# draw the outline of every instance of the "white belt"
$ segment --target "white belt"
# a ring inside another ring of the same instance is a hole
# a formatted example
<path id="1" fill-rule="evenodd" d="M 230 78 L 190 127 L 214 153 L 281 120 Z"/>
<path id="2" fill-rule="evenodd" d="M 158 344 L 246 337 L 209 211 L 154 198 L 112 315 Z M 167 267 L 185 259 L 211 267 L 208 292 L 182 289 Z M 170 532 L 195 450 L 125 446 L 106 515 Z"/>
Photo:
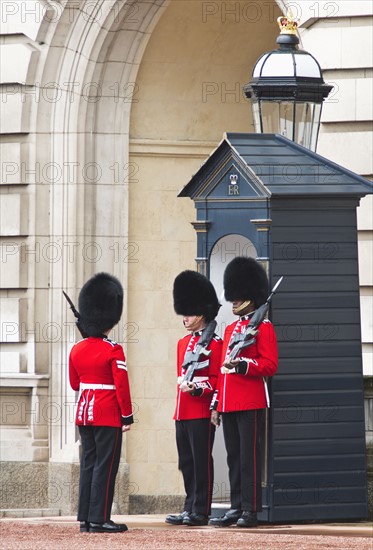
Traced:
<path id="1" fill-rule="evenodd" d="M 116 388 L 116 386 L 115 385 L 105 384 L 94 384 L 80 383 L 80 391 L 82 391 L 88 389 L 94 390 L 98 389 L 105 390 L 115 390 Z"/>

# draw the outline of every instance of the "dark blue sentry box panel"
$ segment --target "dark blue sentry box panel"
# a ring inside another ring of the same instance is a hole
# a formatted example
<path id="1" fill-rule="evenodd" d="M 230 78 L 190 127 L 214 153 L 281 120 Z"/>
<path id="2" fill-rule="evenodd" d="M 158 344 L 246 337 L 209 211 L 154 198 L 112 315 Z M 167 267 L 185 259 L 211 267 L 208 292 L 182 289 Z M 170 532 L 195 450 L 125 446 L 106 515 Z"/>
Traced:
<path id="1" fill-rule="evenodd" d="M 268 260 L 270 281 L 272 285 L 283 275 L 284 279 L 272 302 L 271 318 L 275 326 L 279 345 L 279 370 L 270 381 L 271 405 L 269 417 L 267 483 L 263 489 L 265 506 L 261 519 L 272 522 L 340 520 L 362 519 L 367 517 L 367 490 L 358 261 L 356 209 L 362 196 L 373 193 L 373 183 L 279 135 L 229 133 L 178 195 L 193 198 L 196 207 L 197 253 L 201 269 L 208 273 L 209 258 L 214 244 L 226 234 L 240 234 L 251 240 L 261 258 Z"/>

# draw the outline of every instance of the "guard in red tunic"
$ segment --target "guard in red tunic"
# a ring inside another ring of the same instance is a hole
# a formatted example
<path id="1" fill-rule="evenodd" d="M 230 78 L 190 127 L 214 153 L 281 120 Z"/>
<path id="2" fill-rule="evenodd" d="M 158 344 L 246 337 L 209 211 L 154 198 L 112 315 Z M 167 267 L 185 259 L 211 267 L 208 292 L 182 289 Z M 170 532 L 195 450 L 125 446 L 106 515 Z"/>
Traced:
<path id="1" fill-rule="evenodd" d="M 181 514 L 171 514 L 166 517 L 166 522 L 175 525 L 201 526 L 207 524 L 210 512 L 213 486 L 213 465 L 212 450 L 214 441 L 215 427 L 210 421 L 211 417 L 210 406 L 221 364 L 222 341 L 214 332 L 216 325 L 215 318 L 220 307 L 214 287 L 206 277 L 194 271 L 187 270 L 179 274 L 174 281 L 173 295 L 175 312 L 183 317 L 184 326 L 191 333 L 178 341 L 177 352 L 177 369 L 178 383 L 176 405 L 174 417 L 176 428 L 176 438 L 179 460 L 179 468 L 182 472 L 186 494 L 184 510 Z"/>
<path id="2" fill-rule="evenodd" d="M 81 532 L 113 533 L 127 531 L 126 524 L 117 524 L 110 520 L 115 484 L 121 453 L 122 433 L 128 431 L 133 420 L 129 383 L 125 355 L 122 346 L 108 339 L 109 331 L 120 321 L 123 305 L 123 287 L 117 279 L 107 273 L 99 273 L 86 282 L 79 295 L 79 313 L 73 310 L 78 319 L 77 326 L 85 338 L 74 345 L 69 356 L 69 378 L 72 389 L 80 392 L 77 406 L 76 419 L 81 439 L 82 451 L 80 470 L 78 517 Z"/>
<path id="3" fill-rule="evenodd" d="M 221 416 L 229 471 L 231 509 L 221 518 L 211 518 L 209 524 L 216 526 L 227 526 L 235 524 L 240 527 L 255 527 L 257 523 L 257 512 L 262 510 L 261 493 L 261 434 L 265 410 L 269 405 L 265 377 L 273 376 L 277 369 L 278 362 L 277 341 L 272 323 L 266 318 L 259 326 L 254 343 L 241 349 L 236 358 L 231 358 L 233 340 L 237 341 L 237 335 L 244 333 L 255 310 L 267 301 L 269 291 L 267 275 L 263 267 L 253 258 L 237 257 L 228 264 L 224 274 L 224 288 L 226 301 L 232 302 L 232 312 L 240 318 L 227 327 L 224 334 L 223 353 L 223 365 L 219 375 L 218 385 L 212 406 L 212 422 L 217 426 Z"/>

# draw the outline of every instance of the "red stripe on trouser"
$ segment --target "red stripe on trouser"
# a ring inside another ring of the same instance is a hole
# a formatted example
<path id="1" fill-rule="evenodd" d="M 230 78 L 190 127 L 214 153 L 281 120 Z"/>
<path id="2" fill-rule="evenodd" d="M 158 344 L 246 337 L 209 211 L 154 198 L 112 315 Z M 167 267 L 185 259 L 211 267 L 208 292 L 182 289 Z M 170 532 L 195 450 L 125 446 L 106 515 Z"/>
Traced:
<path id="1" fill-rule="evenodd" d="M 211 435 L 212 425 L 213 424 L 209 423 L 208 438 L 207 454 L 208 474 L 208 485 L 207 489 L 208 493 L 207 498 L 207 505 L 206 514 L 209 514 L 211 503 L 212 494 L 211 487 Z"/>
<path id="2" fill-rule="evenodd" d="M 106 489 L 105 507 L 104 511 L 106 520 L 110 520 L 110 517 L 107 517 L 108 498 L 109 498 L 110 483 L 113 465 L 116 455 L 117 444 L 118 442 L 119 431 L 117 431 L 116 434 L 115 445 L 113 451 L 112 458 L 110 466 L 110 469 L 107 482 Z"/>
<path id="3" fill-rule="evenodd" d="M 253 457 L 254 475 L 253 490 L 254 488 L 253 502 L 253 506 L 254 510 L 252 511 L 256 512 L 257 508 L 257 465 L 256 461 L 257 449 L 257 444 L 256 440 L 257 436 L 257 411 L 255 411 L 254 416 L 254 431 L 253 452 Z"/>

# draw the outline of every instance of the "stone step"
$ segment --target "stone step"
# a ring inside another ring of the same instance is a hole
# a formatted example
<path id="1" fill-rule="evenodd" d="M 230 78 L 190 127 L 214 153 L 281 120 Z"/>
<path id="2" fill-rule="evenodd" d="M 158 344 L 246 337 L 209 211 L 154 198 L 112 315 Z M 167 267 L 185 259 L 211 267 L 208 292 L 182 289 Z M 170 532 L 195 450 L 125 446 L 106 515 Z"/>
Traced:
<path id="1" fill-rule="evenodd" d="M 11 518 L 44 517 L 50 517 L 61 516 L 61 509 L 52 509 L 48 508 L 42 509 L 38 509 L 0 509 L 0 518 Z"/>

